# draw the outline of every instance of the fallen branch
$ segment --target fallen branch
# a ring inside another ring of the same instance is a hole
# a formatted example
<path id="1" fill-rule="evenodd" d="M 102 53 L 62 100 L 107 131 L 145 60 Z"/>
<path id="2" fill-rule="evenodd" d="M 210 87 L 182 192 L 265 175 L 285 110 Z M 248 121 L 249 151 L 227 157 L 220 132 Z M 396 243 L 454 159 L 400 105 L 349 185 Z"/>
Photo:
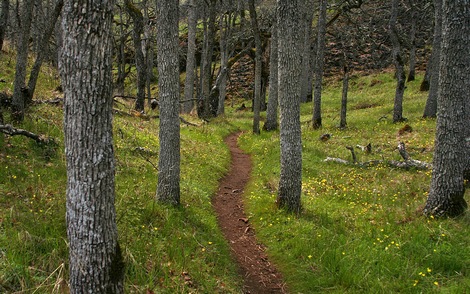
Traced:
<path id="1" fill-rule="evenodd" d="M 63 98 L 57 97 L 57 98 L 45 100 L 33 100 L 32 102 L 34 105 L 47 104 L 57 105 L 63 102 Z"/>
<path id="2" fill-rule="evenodd" d="M 388 161 L 384 160 L 373 160 L 365 162 L 357 162 L 356 156 L 352 147 L 348 146 L 346 148 L 351 151 L 352 156 L 353 160 L 352 162 L 339 158 L 326 157 L 323 162 L 335 162 L 340 164 L 351 165 L 362 167 L 366 167 L 377 166 L 383 164 L 393 167 L 398 168 L 407 169 L 414 168 L 420 170 L 425 170 L 432 169 L 432 164 L 425 162 L 417 160 L 412 159 L 406 150 L 404 142 L 400 142 L 398 146 L 398 150 L 404 161 L 400 161 L 392 160 Z"/>
<path id="3" fill-rule="evenodd" d="M 23 129 L 20 129 L 16 128 L 9 124 L 5 124 L 7 125 L 0 125 L 0 132 L 1 132 L 10 136 L 22 135 L 32 139 L 36 141 L 37 143 L 42 144 L 55 144 L 54 138 L 50 138 L 44 135 L 38 135 Z"/>

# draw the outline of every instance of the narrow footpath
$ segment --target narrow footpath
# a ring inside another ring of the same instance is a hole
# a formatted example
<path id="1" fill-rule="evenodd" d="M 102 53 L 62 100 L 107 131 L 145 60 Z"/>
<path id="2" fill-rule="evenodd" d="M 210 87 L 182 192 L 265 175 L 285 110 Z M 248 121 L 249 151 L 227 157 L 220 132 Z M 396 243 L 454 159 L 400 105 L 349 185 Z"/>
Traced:
<path id="1" fill-rule="evenodd" d="M 249 180 L 251 172 L 252 164 L 250 156 L 246 154 L 238 147 L 237 142 L 240 133 L 233 133 L 226 138 L 225 142 L 230 149 L 231 155 L 231 166 L 227 175 L 220 181 L 217 195 L 214 198 L 212 203 L 217 215 L 219 226 L 229 243 L 232 250 L 233 257 L 237 261 L 240 272 L 244 278 L 244 284 L 243 293 L 259 294 L 270 293 L 287 293 L 281 274 L 277 270 L 274 265 L 270 263 L 265 252 L 263 245 L 257 242 L 254 229 L 250 225 L 249 220 L 244 213 L 243 194 L 245 187 Z"/>

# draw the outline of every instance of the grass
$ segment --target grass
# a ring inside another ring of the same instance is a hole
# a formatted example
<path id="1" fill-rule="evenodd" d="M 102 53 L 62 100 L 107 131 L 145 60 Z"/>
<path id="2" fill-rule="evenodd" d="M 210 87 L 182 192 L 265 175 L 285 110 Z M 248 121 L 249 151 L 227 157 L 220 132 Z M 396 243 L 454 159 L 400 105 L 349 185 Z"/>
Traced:
<path id="1" fill-rule="evenodd" d="M 303 213 L 298 217 L 276 210 L 275 203 L 279 173 L 279 132 L 251 135 L 251 112 L 236 112 L 229 107 L 227 115 L 205 124 L 190 116 L 185 119 L 198 123 L 200 127 L 181 126 L 181 185 L 182 205 L 178 209 L 155 204 L 156 181 L 156 166 L 158 159 L 158 121 L 118 116 L 114 117 L 116 163 L 116 201 L 119 235 L 126 264 L 126 293 L 144 293 L 148 290 L 158 293 L 241 293 L 241 281 L 230 255 L 230 250 L 219 229 L 211 205 L 211 198 L 217 187 L 217 180 L 228 170 L 229 154 L 222 138 L 239 129 L 248 131 L 240 138 L 240 145 L 253 156 L 254 166 L 252 179 L 246 192 L 247 212 L 260 240 L 268 247 L 268 254 L 281 270 L 292 293 L 330 292 L 335 293 L 442 293 L 465 293 L 470 287 L 469 213 L 458 219 L 436 220 L 423 217 L 419 212 L 426 199 L 431 175 L 429 171 L 399 170 L 384 166 L 362 168 L 322 162 L 328 156 L 349 159 L 351 154 L 343 146 L 372 143 L 372 155 L 357 151 L 360 162 L 375 159 L 401 159 L 395 147 L 399 141 L 405 142 L 411 157 L 432 162 L 435 121 L 420 119 L 426 96 L 418 91 L 418 82 L 409 83 L 405 95 L 404 110 L 407 123 L 391 124 L 394 83 L 390 73 L 368 76 L 354 76 L 351 80 L 347 129 L 339 131 L 340 81 L 332 79 L 326 82 L 323 98 L 323 129 L 314 131 L 307 123 L 311 118 L 311 103 L 302 105 L 303 169 Z M 68 260 L 65 220 L 65 170 L 61 107 L 40 105 L 32 107 L 20 127 L 54 137 L 58 143 L 57 148 L 45 148 L 24 137 L 0 137 L 0 218 L 0 293 L 57 293 L 66 287 Z M 38 84 L 38 91 L 46 98 L 52 95 L 57 81 L 47 77 L 49 69 L 39 77 L 52 80 Z M 413 132 L 398 136 L 398 130 L 405 124 L 412 126 Z M 332 133 L 332 138 L 325 143 L 317 139 L 324 133 Z M 0 57 L 0 65 L 14 62 L 3 53 Z M 1 91 L 11 91 L 11 84 L 3 82 Z"/>
<path id="2" fill-rule="evenodd" d="M 267 245 L 269 254 L 284 272 L 288 286 L 293 293 L 331 292 L 336 293 L 389 293 L 393 292 L 410 293 L 465 293 L 470 287 L 470 256 L 468 227 L 470 220 L 468 213 L 459 219 L 436 220 L 422 216 L 420 212 L 426 200 L 431 176 L 431 171 L 400 170 L 383 165 L 365 168 L 322 161 L 328 156 L 350 160 L 351 154 L 344 146 L 372 143 L 373 149 L 372 155 L 356 151 L 361 162 L 374 159 L 401 160 L 396 147 L 400 141 L 404 141 L 410 154 L 415 159 L 432 162 L 435 121 L 421 119 L 426 94 L 418 91 L 419 82 L 408 83 L 404 103 L 404 115 L 409 120 L 399 124 L 391 124 L 395 83 L 389 73 L 352 78 L 349 95 L 348 128 L 344 130 L 338 129 L 341 91 L 341 81 L 329 80 L 323 96 L 323 129 L 314 131 L 307 123 L 311 118 L 311 104 L 302 105 L 303 175 L 302 203 L 304 212 L 297 217 L 275 210 L 275 201 L 279 176 L 279 133 L 264 133 L 258 137 L 247 133 L 240 140 L 242 147 L 253 156 L 255 168 L 253 177 L 246 195 L 249 213 L 261 241 Z M 397 131 L 406 124 L 412 125 L 413 131 L 400 136 Z M 324 133 L 332 133 L 332 138 L 326 142 L 319 141 L 319 136 Z"/>

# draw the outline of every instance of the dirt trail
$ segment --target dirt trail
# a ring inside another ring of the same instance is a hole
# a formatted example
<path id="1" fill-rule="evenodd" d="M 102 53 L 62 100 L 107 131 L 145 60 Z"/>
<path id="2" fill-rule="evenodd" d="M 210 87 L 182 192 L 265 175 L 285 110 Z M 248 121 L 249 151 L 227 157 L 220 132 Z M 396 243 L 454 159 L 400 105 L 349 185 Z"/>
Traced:
<path id="1" fill-rule="evenodd" d="M 244 207 L 242 197 L 245 187 L 250 177 L 252 163 L 251 158 L 240 149 L 237 145 L 237 139 L 241 133 L 235 133 L 228 136 L 225 141 L 230 149 L 232 161 L 229 173 L 220 181 L 217 195 L 214 198 L 212 203 L 217 215 L 219 225 L 230 245 L 232 250 L 232 254 L 238 263 L 241 274 L 244 276 L 244 285 L 243 292 L 255 294 L 272 293 L 287 293 L 281 275 L 267 258 L 263 245 L 258 243 L 256 239 L 254 229 L 250 226 L 249 221 L 244 212 Z"/>

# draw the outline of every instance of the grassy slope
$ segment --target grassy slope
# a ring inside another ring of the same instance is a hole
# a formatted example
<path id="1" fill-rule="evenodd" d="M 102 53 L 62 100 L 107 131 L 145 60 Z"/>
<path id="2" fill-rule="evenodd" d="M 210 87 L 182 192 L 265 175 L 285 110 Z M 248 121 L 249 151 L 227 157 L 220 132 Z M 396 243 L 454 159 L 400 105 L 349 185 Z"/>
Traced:
<path id="1" fill-rule="evenodd" d="M 342 131 L 336 129 L 339 119 L 339 82 L 331 81 L 324 94 L 324 129 L 316 131 L 309 128 L 307 122 L 310 118 L 311 104 L 302 105 L 304 160 L 303 214 L 296 218 L 275 210 L 274 202 L 279 172 L 279 138 L 276 132 L 254 136 L 248 131 L 241 139 L 242 146 L 254 156 L 255 170 L 247 195 L 249 214 L 261 240 L 269 246 L 269 253 L 279 264 L 293 293 L 332 292 L 438 292 L 461 293 L 470 287 L 468 275 L 470 257 L 468 226 L 470 222 L 468 215 L 460 219 L 439 221 L 420 217 L 415 211 L 424 203 L 430 179 L 430 172 L 394 170 L 388 167 L 359 168 L 321 162 L 327 156 L 349 158 L 350 154 L 343 146 L 372 142 L 374 152 L 370 155 L 359 153 L 359 160 L 378 159 L 399 159 L 395 144 L 403 140 L 413 158 L 431 161 L 434 121 L 422 121 L 420 117 L 425 95 L 417 91 L 417 82 L 409 85 L 405 97 L 405 115 L 415 131 L 397 138 L 397 131 L 403 124 L 390 124 L 394 84 L 389 74 L 352 79 L 348 117 L 349 129 Z M 127 265 L 126 288 L 128 293 L 142 293 L 149 289 L 159 293 L 240 293 L 240 281 L 230 257 L 229 249 L 217 227 L 210 203 L 218 178 L 226 171 L 228 164 L 228 151 L 222 143 L 222 137 L 239 128 L 251 131 L 251 113 L 229 113 L 226 117 L 198 127 L 182 126 L 182 207 L 175 209 L 155 204 L 156 172 L 153 166 L 157 164 L 158 154 L 134 151 L 137 146 L 154 152 L 158 150 L 158 122 L 115 116 L 116 183 L 118 222 L 120 237 Z M 21 128 L 56 137 L 59 145 L 58 149 L 43 148 L 23 137 L 4 138 L 0 136 L 0 196 L 0 228 L 0 292 L 52 293 L 55 286 L 63 285 L 67 275 L 67 251 L 65 229 L 65 175 L 61 108 L 53 106 L 37 106 L 32 108 Z M 54 97 L 50 90 L 56 86 L 55 74 L 44 72 L 41 77 L 39 97 Z M 1 72 L 7 84 L 0 84 L 1 90 L 11 89 L 12 71 Z M 334 134 L 327 143 L 319 142 L 318 135 L 327 132 Z M 1 66 L 12 62 L 10 56 L 0 55 Z M 387 114 L 387 120 L 377 120 Z"/>
<path id="2" fill-rule="evenodd" d="M 435 120 L 421 120 L 426 94 L 418 91 L 419 81 L 408 84 L 404 101 L 404 116 L 408 118 L 407 123 L 391 124 L 395 82 L 388 73 L 352 79 L 349 96 L 348 123 L 349 129 L 338 130 L 341 93 L 341 81 L 330 81 L 323 96 L 323 130 L 314 130 L 306 124 L 311 118 L 311 103 L 302 106 L 303 156 L 303 190 L 302 199 L 304 210 L 301 216 L 295 217 L 276 211 L 274 204 L 279 173 L 279 133 L 263 134 L 259 138 L 246 134 L 241 141 L 243 148 L 253 154 L 255 162 L 254 176 L 247 193 L 250 215 L 261 240 L 268 246 L 270 254 L 280 266 L 293 293 L 311 293 L 321 291 L 336 293 L 398 293 L 465 293 L 470 287 L 469 213 L 457 220 L 437 220 L 424 218 L 419 213 L 426 199 L 431 175 L 431 171 L 400 170 L 386 166 L 363 168 L 322 161 L 328 156 L 350 159 L 351 154 L 344 146 L 372 143 L 373 151 L 369 156 L 356 149 L 360 162 L 374 159 L 401 160 L 396 147 L 399 141 L 405 142 L 410 155 L 415 159 L 432 162 Z M 413 132 L 398 136 L 398 130 L 406 124 L 412 125 Z M 318 139 L 322 133 L 332 133 L 332 138 L 324 143 Z M 465 199 L 470 200 L 468 190 Z"/>

